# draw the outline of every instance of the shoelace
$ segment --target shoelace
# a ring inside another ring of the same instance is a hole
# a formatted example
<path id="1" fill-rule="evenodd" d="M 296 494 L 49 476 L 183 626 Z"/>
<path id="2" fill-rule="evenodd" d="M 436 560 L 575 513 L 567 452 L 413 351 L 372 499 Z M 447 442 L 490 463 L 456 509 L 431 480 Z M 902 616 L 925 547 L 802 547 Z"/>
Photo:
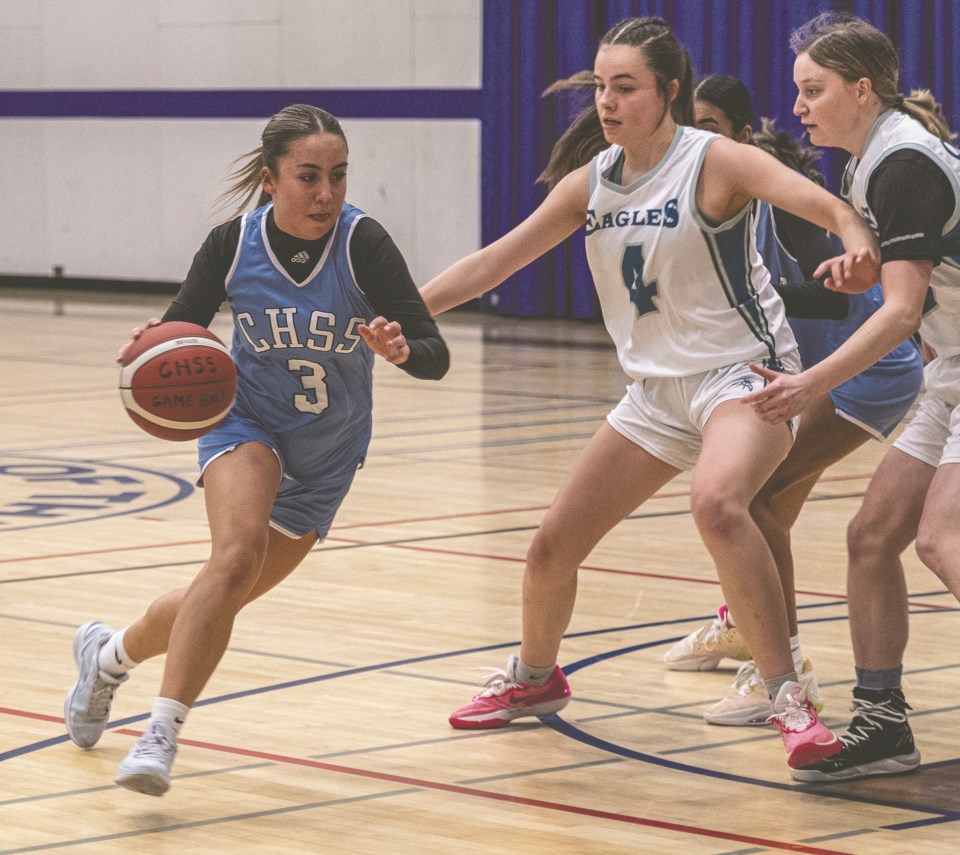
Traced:
<path id="1" fill-rule="evenodd" d="M 519 688 L 520 684 L 513 679 L 504 669 L 486 669 L 486 673 L 486 677 L 482 679 L 481 683 L 484 687 L 475 697 L 483 697 L 498 696 L 513 688 Z M 477 670 L 485 670 L 485 669 L 474 669 Z"/>
<path id="2" fill-rule="evenodd" d="M 88 717 L 95 720 L 107 717 L 117 688 L 117 684 L 105 682 L 99 675 L 95 680 L 86 712 Z"/>
<path id="3" fill-rule="evenodd" d="M 906 713 L 896 708 L 900 705 L 891 700 L 875 702 L 859 698 L 853 698 L 853 704 L 850 709 L 856 714 L 847 732 L 841 736 L 841 741 L 846 745 L 853 746 L 869 740 L 872 733 L 883 729 L 883 722 L 902 724 L 906 722 Z M 902 702 L 905 709 L 912 709 L 906 702 Z M 859 719 L 863 723 L 857 723 Z"/>
<path id="4" fill-rule="evenodd" d="M 141 760 L 146 759 L 165 761 L 170 753 L 175 747 L 174 741 L 156 728 L 153 728 L 137 741 L 134 751 L 134 757 Z"/>
<path id="5" fill-rule="evenodd" d="M 762 685 L 762 681 L 759 670 L 756 665 L 755 661 L 749 660 L 739 667 L 732 689 L 739 694 L 745 696 L 751 693 Z M 765 686 L 762 693 L 766 694 Z"/>
<path id="6" fill-rule="evenodd" d="M 702 627 L 695 636 L 695 640 L 698 644 L 702 644 L 707 650 L 715 650 L 723 639 L 723 633 L 727 628 L 718 618 L 714 618 L 708 625 Z"/>
<path id="7" fill-rule="evenodd" d="M 806 703 L 801 704 L 794 695 L 788 695 L 786 709 L 781 713 L 775 713 L 769 717 L 768 721 L 780 721 L 783 730 L 794 732 L 802 732 L 811 726 L 814 720 Z"/>

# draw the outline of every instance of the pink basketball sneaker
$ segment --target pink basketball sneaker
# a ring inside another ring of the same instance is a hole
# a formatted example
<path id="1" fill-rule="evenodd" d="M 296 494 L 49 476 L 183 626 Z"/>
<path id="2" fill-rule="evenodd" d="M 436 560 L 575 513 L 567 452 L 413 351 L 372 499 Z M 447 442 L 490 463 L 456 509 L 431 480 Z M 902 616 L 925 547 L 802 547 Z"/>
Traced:
<path id="1" fill-rule="evenodd" d="M 450 725 L 459 729 L 488 729 L 506 726 L 514 719 L 526 716 L 538 716 L 556 712 L 566 706 L 571 695 L 570 688 L 560 668 L 556 666 L 544 685 L 523 684 L 517 680 L 515 672 L 517 657 L 510 656 L 505 670 L 495 669 L 485 681 L 485 688 L 467 704 L 454 712 L 449 718 Z"/>
<path id="2" fill-rule="evenodd" d="M 843 748 L 839 738 L 822 723 L 813 704 L 808 700 L 806 691 L 799 683 L 791 681 L 783 684 L 773 704 L 774 713 L 770 718 L 782 735 L 787 752 L 787 763 L 792 768 L 803 767 L 836 754 Z"/>

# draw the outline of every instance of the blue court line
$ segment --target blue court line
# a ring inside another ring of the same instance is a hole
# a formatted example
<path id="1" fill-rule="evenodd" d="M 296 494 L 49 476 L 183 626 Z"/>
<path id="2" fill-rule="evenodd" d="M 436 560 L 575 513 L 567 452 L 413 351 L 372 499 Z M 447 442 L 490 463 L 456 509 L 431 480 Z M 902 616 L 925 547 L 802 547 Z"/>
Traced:
<path id="1" fill-rule="evenodd" d="M 798 792 L 846 801 L 918 812 L 935 815 L 929 818 L 884 827 L 895 829 L 960 820 L 960 811 L 947 811 L 942 808 L 904 802 L 890 801 L 838 792 L 833 785 L 789 784 L 759 779 L 682 763 L 631 749 L 589 734 L 578 727 L 566 721 L 559 714 L 550 714 L 539 719 L 558 732 L 585 745 L 619 756 L 686 773 L 790 792 Z M 630 646 L 592 656 L 564 666 L 563 671 L 568 675 L 608 659 L 665 644 L 665 641 L 653 641 Z M 937 765 L 956 765 L 960 760 L 942 762 Z M 922 610 L 922 614 L 940 613 Z"/>
<path id="2" fill-rule="evenodd" d="M 0 90 L 0 118 L 101 118 L 219 119 L 266 118 L 294 102 L 319 106 L 342 119 L 481 119 L 481 89 L 456 89 L 394 88 L 390 89 L 234 89 L 144 90 L 132 89 L 110 90 Z"/>
<path id="3" fill-rule="evenodd" d="M 376 547 L 413 544 L 491 535 L 516 533 L 536 530 L 540 523 L 532 525 L 517 526 L 466 532 L 459 532 L 418 537 L 406 537 L 389 540 L 334 545 L 330 544 L 319 544 L 310 551 L 322 554 L 335 551 L 355 550 Z M 202 558 L 175 562 L 162 562 L 143 565 L 130 565 L 123 567 L 8 578 L 0 578 L 0 585 L 86 576 L 106 575 L 116 573 L 137 571 L 162 567 L 177 567 L 200 563 L 207 560 L 206 556 Z M 690 513 L 689 507 L 675 511 L 653 512 L 631 515 L 624 519 L 633 520 L 686 515 Z M 336 531 L 332 530 L 330 536 L 336 538 Z"/>
<path id="4" fill-rule="evenodd" d="M 590 735 L 556 715 L 540 716 L 540 721 L 562 734 L 581 743 L 615 755 L 672 769 L 677 771 L 789 792 L 798 792 L 846 801 L 932 814 L 932 818 L 916 821 L 914 825 L 959 820 L 960 813 L 937 808 L 865 797 L 837 792 L 832 786 L 780 783 L 699 767 L 636 751 Z M 322 682 L 338 678 L 470 654 L 517 647 L 517 640 L 504 643 L 433 654 L 348 669 L 231 693 L 199 701 L 195 706 L 199 707 Z M 579 660 L 563 668 L 565 673 L 570 674 L 613 657 L 677 642 L 682 635 L 629 646 Z M 706 617 L 700 616 L 578 632 L 565 635 L 565 639 L 586 637 L 702 621 Z M 64 734 L 1 753 L 0 762 L 70 741 L 69 736 Z M 108 723 L 107 728 L 111 730 L 149 719 L 149 712 Z M 939 610 L 921 610 L 912 613 L 928 615 L 960 610 L 960 608 Z M 843 601 L 807 605 L 801 609 L 843 605 Z M 944 590 L 910 595 L 914 597 L 943 595 Z M 838 617 L 800 621 L 804 623 L 846 619 Z M 939 766 L 954 765 L 957 761 L 942 761 Z"/>
<path id="5" fill-rule="evenodd" d="M 513 640 L 508 642 L 416 657 L 365 666 L 343 669 L 325 674 L 240 691 L 200 700 L 194 706 L 199 707 L 327 681 L 334 679 L 421 663 L 477 653 L 516 648 L 520 642 Z M 598 636 L 618 632 L 632 631 L 704 620 L 711 616 L 660 621 L 572 633 L 563 637 L 567 639 Z M 0 753 L 0 762 L 69 741 L 67 733 L 62 735 Z M 107 723 L 106 728 L 111 730 L 146 720 L 151 713 L 143 713 Z M 678 636 L 656 642 L 660 644 L 674 643 L 683 637 Z"/>

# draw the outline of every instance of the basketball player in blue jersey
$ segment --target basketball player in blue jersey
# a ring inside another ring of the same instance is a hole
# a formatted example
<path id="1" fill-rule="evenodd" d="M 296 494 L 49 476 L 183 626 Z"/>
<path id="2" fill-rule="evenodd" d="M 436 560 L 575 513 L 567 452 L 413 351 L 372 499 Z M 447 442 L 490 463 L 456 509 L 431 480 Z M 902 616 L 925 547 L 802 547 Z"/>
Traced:
<path id="1" fill-rule="evenodd" d="M 791 643 L 796 668 L 816 705 L 817 686 L 810 663 L 800 651 L 790 532 L 812 488 L 826 467 L 837 462 L 871 438 L 881 440 L 889 435 L 912 406 L 922 384 L 922 362 L 916 344 L 910 338 L 865 371 L 809 403 L 802 411 L 795 444 L 755 499 L 750 510 L 772 550 L 784 590 L 790 623 Z M 849 296 L 827 290 L 811 277 L 820 263 L 838 252 L 833 240 L 819 227 L 763 203 L 757 205 L 757 244 L 778 293 L 782 296 L 804 367 L 815 365 L 835 350 L 883 304 L 880 284 L 861 294 Z M 800 145 L 766 118 L 759 133 L 752 133 L 753 111 L 751 94 L 739 79 L 718 74 L 701 80 L 695 92 L 696 125 L 762 148 L 812 180 L 824 183 L 815 166 L 819 153 Z M 663 658 L 672 670 L 712 670 L 725 657 L 740 659 L 750 657 L 730 610 L 723 605 L 714 619 L 673 646 Z M 772 711 L 753 660 L 742 664 L 730 689 L 722 699 L 704 711 L 705 720 L 717 725 L 763 725 Z"/>
<path id="2" fill-rule="evenodd" d="M 661 18 L 623 20 L 602 38 L 589 83 L 595 88 L 595 105 L 578 117 L 557 144 L 543 177 L 554 187 L 540 207 L 507 235 L 449 268 L 421 289 L 434 315 L 486 292 L 586 224 L 586 248 L 605 323 L 632 385 L 590 442 L 546 515 L 529 550 L 524 574 L 522 646 L 480 694 L 449 718 L 455 728 L 501 727 L 516 718 L 560 710 L 571 694 L 556 658 L 574 606 L 578 566 L 606 533 L 682 471 L 692 469 L 692 513 L 766 685 L 792 766 L 834 753 L 840 747 L 805 696 L 792 661 L 785 600 L 771 552 L 748 512 L 751 500 L 787 454 L 793 440 L 792 424 L 767 424 L 739 401 L 755 383 L 748 364 L 759 359 L 780 370 L 799 371 L 796 344 L 751 236 L 751 202 L 757 196 L 840 234 L 849 252 L 831 261 L 831 276 L 865 285 L 877 281 L 876 243 L 854 210 L 763 152 L 694 128 L 690 58 Z M 582 73 L 568 83 L 583 86 Z"/>
<path id="3" fill-rule="evenodd" d="M 441 379 L 449 364 L 448 352 L 394 243 L 380 225 L 346 202 L 348 149 L 343 132 L 335 117 L 315 107 L 295 104 L 272 116 L 263 133 L 262 144 L 235 173 L 237 182 L 225 197 L 242 198 L 242 211 L 259 191 L 259 207 L 214 229 L 196 255 L 188 275 L 163 319 L 208 325 L 225 299 L 235 320 L 232 353 L 238 369 L 237 399 L 226 421 L 199 441 L 201 477 L 211 534 L 211 556 L 191 585 L 155 599 L 141 619 L 116 632 L 95 621 L 79 627 L 73 644 L 79 675 L 65 702 L 65 720 L 72 740 L 85 749 L 95 745 L 106 726 L 114 693 L 136 663 L 167 652 L 163 681 L 145 732 L 119 766 L 116 783 L 138 792 L 160 796 L 168 789 L 179 729 L 227 647 L 236 613 L 289 575 L 327 531 L 366 454 L 371 431 L 372 364 L 375 353 L 417 378 Z"/>
<path id="4" fill-rule="evenodd" d="M 776 378 L 757 367 L 771 382 L 759 393 L 744 399 L 772 424 L 793 415 L 809 401 L 857 373 L 919 329 L 924 343 L 937 355 L 924 369 L 925 388 L 916 414 L 885 455 L 870 482 L 863 504 L 848 529 L 848 605 L 856 671 L 852 720 L 836 757 L 793 772 L 802 781 L 833 781 L 913 771 L 921 762 L 905 712 L 909 709 L 901 685 L 904 653 L 908 636 L 908 600 L 901 555 L 914 539 L 919 557 L 960 599 L 960 532 L 956 514 L 960 503 L 960 152 L 931 92 L 916 91 L 906 98 L 900 94 L 898 55 L 890 39 L 866 22 L 845 16 L 823 15 L 793 33 L 794 79 L 799 91 L 794 110 L 808 130 L 813 145 L 839 147 L 852 154 L 844 175 L 842 193 L 871 224 L 879 236 L 884 304 L 833 354 L 797 376 Z"/>

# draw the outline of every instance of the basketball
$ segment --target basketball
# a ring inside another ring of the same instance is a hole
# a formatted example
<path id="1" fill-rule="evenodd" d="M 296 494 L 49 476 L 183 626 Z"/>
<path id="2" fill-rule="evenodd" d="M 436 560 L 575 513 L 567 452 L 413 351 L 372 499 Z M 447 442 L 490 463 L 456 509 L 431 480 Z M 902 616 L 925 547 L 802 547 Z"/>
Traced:
<path id="1" fill-rule="evenodd" d="M 233 403 L 236 390 L 236 369 L 228 349 L 213 333 L 201 326 L 184 322 L 166 322 L 147 329 L 128 347 L 121 364 L 119 385 L 122 401 L 131 419 L 150 435 L 168 440 L 183 441 L 196 438 L 210 431 L 225 418 Z"/>

